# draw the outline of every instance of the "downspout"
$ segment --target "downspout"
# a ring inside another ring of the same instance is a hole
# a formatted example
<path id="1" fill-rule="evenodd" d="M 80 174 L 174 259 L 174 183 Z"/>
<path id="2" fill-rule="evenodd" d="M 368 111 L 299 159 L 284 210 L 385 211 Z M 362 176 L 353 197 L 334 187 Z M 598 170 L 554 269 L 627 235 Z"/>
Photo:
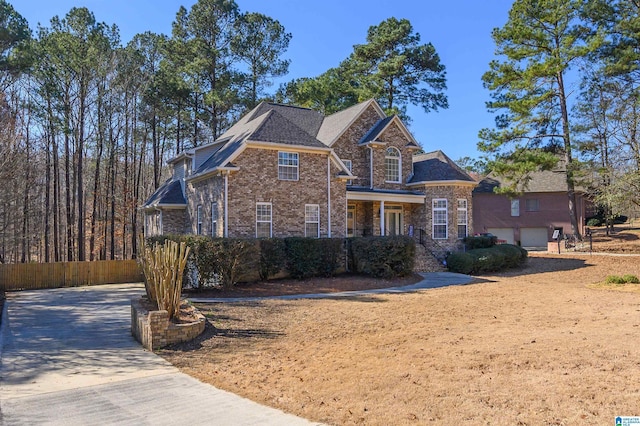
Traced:
<path id="1" fill-rule="evenodd" d="M 330 159 L 330 154 L 327 158 L 327 207 L 328 211 L 327 218 L 327 224 L 328 228 L 327 233 L 327 237 L 330 238 L 332 237 L 331 228 L 331 189 L 330 187 L 331 183 L 330 176 L 331 178 L 330 171 L 331 164 Z"/>
<path id="2" fill-rule="evenodd" d="M 224 237 L 227 238 L 228 236 L 228 177 L 229 173 L 227 170 L 224 175 Z"/>
<path id="3" fill-rule="evenodd" d="M 373 189 L 374 186 L 373 181 L 373 148 L 370 144 L 369 146 L 370 154 L 370 189 Z"/>

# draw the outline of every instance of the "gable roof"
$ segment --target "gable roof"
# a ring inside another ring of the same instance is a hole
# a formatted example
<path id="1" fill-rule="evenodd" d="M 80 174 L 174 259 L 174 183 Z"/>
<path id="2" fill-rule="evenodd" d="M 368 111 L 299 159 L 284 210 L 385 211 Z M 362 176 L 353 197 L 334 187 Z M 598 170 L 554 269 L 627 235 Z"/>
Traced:
<path id="1" fill-rule="evenodd" d="M 325 117 L 317 134 L 317 139 L 326 145 L 331 146 L 351 125 L 359 116 L 371 106 L 373 107 L 382 119 L 386 116 L 378 104 L 374 99 L 370 99 L 370 100 L 354 105 L 344 110 Z"/>
<path id="2" fill-rule="evenodd" d="M 567 192 L 566 171 L 562 166 L 554 170 L 533 172 L 529 174 L 530 179 L 523 192 L 528 193 Z M 508 178 L 490 174 L 481 180 L 478 186 L 474 189 L 474 193 L 493 193 L 495 188 L 503 185 L 507 185 L 512 183 Z M 577 192 L 582 188 L 576 187 Z"/>
<path id="3" fill-rule="evenodd" d="M 147 200 L 142 207 L 150 207 L 166 205 L 186 205 L 186 201 L 184 197 L 180 181 L 169 179 L 162 184 Z"/>
<path id="4" fill-rule="evenodd" d="M 288 119 L 274 109 L 267 112 L 267 116 L 262 122 L 247 138 L 253 141 L 257 141 L 278 143 L 290 145 L 325 148 L 327 147 L 296 123 Z"/>
<path id="5" fill-rule="evenodd" d="M 295 123 L 295 126 L 315 138 L 323 122 L 324 117 L 320 112 L 306 108 L 296 106 L 279 104 L 266 102 L 262 102 L 249 113 L 249 121 L 267 112 L 272 111 L 276 112 L 290 123 Z"/>
<path id="6" fill-rule="evenodd" d="M 474 185 L 476 181 L 471 177 L 462 169 L 458 166 L 447 156 L 442 151 L 439 150 L 428 153 L 413 156 L 413 175 L 407 184 L 414 184 L 431 182 L 448 181 L 468 182 Z"/>

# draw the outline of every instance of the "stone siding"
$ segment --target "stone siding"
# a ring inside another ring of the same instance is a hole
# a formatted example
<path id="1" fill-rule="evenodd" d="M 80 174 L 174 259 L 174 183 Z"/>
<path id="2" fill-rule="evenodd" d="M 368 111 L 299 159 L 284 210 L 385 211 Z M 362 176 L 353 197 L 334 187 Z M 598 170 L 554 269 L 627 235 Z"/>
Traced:
<path id="1" fill-rule="evenodd" d="M 432 205 L 434 199 L 447 199 L 447 212 L 448 219 L 447 223 L 448 239 L 436 239 L 435 241 L 443 247 L 454 248 L 458 245 L 459 241 L 457 230 L 457 221 L 458 217 L 457 206 L 457 199 L 467 199 L 468 234 L 473 235 L 473 225 L 472 186 L 451 185 L 441 186 L 425 186 L 420 189 L 426 193 L 425 208 L 425 222 L 427 226 L 425 229 L 428 237 L 432 238 Z"/>
<path id="2" fill-rule="evenodd" d="M 223 237 L 224 221 L 224 176 L 214 176 L 214 177 L 188 184 L 186 188 L 188 209 L 188 214 L 186 218 L 186 229 L 188 233 L 197 234 L 197 206 L 202 205 L 202 235 L 212 236 L 212 207 L 217 208 L 218 214 L 216 236 Z"/>
<path id="3" fill-rule="evenodd" d="M 403 190 L 409 189 L 404 185 L 412 172 L 412 163 L 413 151 L 406 148 L 409 140 L 401 130 L 396 123 L 392 123 L 380 136 L 378 139 L 386 145 L 383 147 L 374 148 L 374 186 L 378 188 L 388 189 Z M 386 181 L 386 167 L 385 162 L 386 150 L 390 147 L 395 147 L 400 151 L 401 169 L 400 183 L 392 183 Z"/>
<path id="4" fill-rule="evenodd" d="M 162 234 L 166 235 L 169 234 L 181 234 L 185 232 L 186 211 L 183 209 L 167 209 L 162 211 Z"/>
<path id="5" fill-rule="evenodd" d="M 240 172 L 230 175 L 228 184 L 229 220 L 229 237 L 256 237 L 256 203 L 261 202 L 272 203 L 272 233 L 274 237 L 305 236 L 305 204 L 314 204 L 319 206 L 320 214 L 320 237 L 328 237 L 327 168 L 328 155 L 324 153 L 299 152 L 299 179 L 295 181 L 278 180 L 278 150 L 248 148 L 234 160 L 234 164 L 240 168 Z M 332 237 L 344 237 L 346 230 L 346 183 L 335 178 L 338 169 L 332 166 L 331 175 L 331 217 Z"/>
<path id="6" fill-rule="evenodd" d="M 359 178 L 353 180 L 353 185 L 360 186 L 370 186 L 370 171 L 369 148 L 364 146 L 359 146 L 358 143 L 381 118 L 375 108 L 371 105 L 366 109 L 333 145 L 332 148 L 339 158 L 352 161 L 352 173 Z"/>

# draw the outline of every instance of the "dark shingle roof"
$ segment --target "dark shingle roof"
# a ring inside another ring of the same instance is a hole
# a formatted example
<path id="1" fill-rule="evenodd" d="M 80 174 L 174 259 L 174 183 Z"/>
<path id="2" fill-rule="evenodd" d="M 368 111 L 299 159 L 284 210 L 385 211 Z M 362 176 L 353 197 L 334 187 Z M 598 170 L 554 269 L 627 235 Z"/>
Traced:
<path id="1" fill-rule="evenodd" d="M 290 145 L 296 145 L 325 148 L 327 147 L 300 127 L 297 122 L 293 122 L 282 115 L 276 110 L 271 110 L 263 122 L 248 136 L 248 140 L 278 143 Z"/>
<path id="2" fill-rule="evenodd" d="M 425 194 L 419 191 L 405 190 L 383 189 L 372 188 L 368 187 L 356 186 L 347 186 L 347 192 L 364 192 L 371 193 L 390 194 L 409 195 L 413 195 L 424 196 Z"/>
<path id="3" fill-rule="evenodd" d="M 168 204 L 175 205 L 186 205 L 186 201 L 181 187 L 180 181 L 169 179 L 160 186 L 147 200 L 144 204 L 145 207 L 156 205 L 164 205 Z"/>
<path id="4" fill-rule="evenodd" d="M 359 143 L 364 144 L 371 142 L 377 139 L 380 135 L 380 134 L 385 128 L 396 116 L 390 116 L 379 120 L 369 132 L 363 136 Z"/>
<path id="5" fill-rule="evenodd" d="M 461 181 L 476 182 L 472 178 L 440 150 L 433 152 L 414 156 L 413 163 L 414 174 L 408 183 L 414 183 L 434 181 Z"/>
<path id="6" fill-rule="evenodd" d="M 242 138 L 236 140 L 228 142 L 215 152 L 203 163 L 199 167 L 194 174 L 196 175 L 205 171 L 215 169 L 213 168 L 226 166 L 229 158 L 241 145 L 243 140 Z"/>
<path id="7" fill-rule="evenodd" d="M 293 123 L 309 135 L 315 138 L 322 124 L 324 117 L 320 112 L 305 108 L 287 105 L 263 102 L 253 110 L 250 120 L 254 119 L 269 111 L 274 111 L 290 122 Z"/>

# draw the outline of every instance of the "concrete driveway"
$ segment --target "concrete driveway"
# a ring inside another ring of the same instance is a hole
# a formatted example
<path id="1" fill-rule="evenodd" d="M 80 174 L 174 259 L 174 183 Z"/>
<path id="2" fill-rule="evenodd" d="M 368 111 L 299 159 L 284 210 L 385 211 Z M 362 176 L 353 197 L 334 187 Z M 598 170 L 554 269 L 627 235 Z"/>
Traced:
<path id="1" fill-rule="evenodd" d="M 310 425 L 308 421 L 256 403 L 202 383 L 182 373 L 161 358 L 143 349 L 132 337 L 130 331 L 130 299 L 144 293 L 142 286 L 127 284 L 10 293 L 4 310 L 0 335 L 0 423 L 4 425 L 77 425 L 98 424 L 147 425 L 205 424 L 228 425 Z"/>

